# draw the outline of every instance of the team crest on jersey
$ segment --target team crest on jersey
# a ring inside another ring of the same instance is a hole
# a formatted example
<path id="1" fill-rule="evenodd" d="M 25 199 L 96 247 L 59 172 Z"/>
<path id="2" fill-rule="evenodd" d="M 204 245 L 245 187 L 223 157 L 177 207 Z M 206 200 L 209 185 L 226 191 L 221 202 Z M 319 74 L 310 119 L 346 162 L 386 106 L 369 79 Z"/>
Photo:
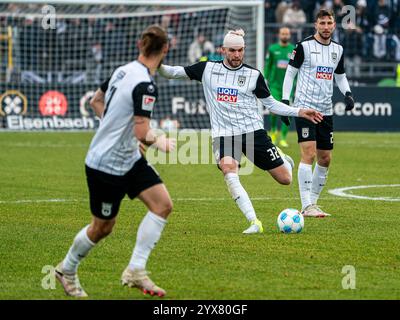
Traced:
<path id="1" fill-rule="evenodd" d="M 153 93 L 155 91 L 155 87 L 151 84 L 150 84 L 147 89 L 149 93 Z"/>
<path id="2" fill-rule="evenodd" d="M 107 217 L 111 215 L 112 211 L 112 204 L 110 203 L 104 203 L 103 201 L 102 206 L 102 211 L 101 211 L 103 216 Z"/>
<path id="3" fill-rule="evenodd" d="M 142 108 L 143 110 L 152 112 L 156 99 L 156 97 L 148 95 L 143 95 L 142 100 Z"/>
<path id="4" fill-rule="evenodd" d="M 302 128 L 302 137 L 304 138 L 308 138 L 309 136 L 309 128 Z"/>
<path id="5" fill-rule="evenodd" d="M 331 55 L 332 62 L 335 63 L 337 62 L 337 59 L 338 57 L 336 52 L 332 52 Z"/>
<path id="6" fill-rule="evenodd" d="M 244 86 L 246 81 L 246 77 L 241 75 L 239 75 L 238 80 L 238 85 L 240 86 Z"/>
<path id="7" fill-rule="evenodd" d="M 316 78 L 318 79 L 331 80 L 332 80 L 333 72 L 333 68 L 331 67 L 321 66 L 317 66 Z"/>
<path id="8" fill-rule="evenodd" d="M 238 90 L 236 89 L 226 88 L 218 87 L 217 92 L 217 101 L 219 101 L 231 103 L 235 103 L 237 102 Z"/>

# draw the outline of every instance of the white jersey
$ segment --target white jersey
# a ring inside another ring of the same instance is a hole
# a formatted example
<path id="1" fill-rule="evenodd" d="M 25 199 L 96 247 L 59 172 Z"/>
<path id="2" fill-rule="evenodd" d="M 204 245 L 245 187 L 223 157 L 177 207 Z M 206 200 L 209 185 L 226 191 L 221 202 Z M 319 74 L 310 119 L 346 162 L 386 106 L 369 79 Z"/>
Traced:
<path id="1" fill-rule="evenodd" d="M 101 90 L 105 93 L 105 109 L 98 129 L 91 143 L 85 162 L 88 167 L 110 174 L 120 176 L 126 174 L 141 157 L 138 146 L 138 142 L 134 134 L 134 116 L 144 116 L 150 118 L 157 96 L 157 88 L 153 80 L 147 67 L 137 61 L 134 61 L 116 69 L 109 80 L 108 80 L 101 86 Z"/>
<path id="2" fill-rule="evenodd" d="M 320 112 L 324 115 L 333 115 L 332 101 L 333 89 L 333 79 L 334 73 L 339 74 L 345 74 L 344 68 L 343 47 L 339 44 L 331 40 L 329 45 L 322 44 L 316 40 L 314 36 L 310 36 L 297 44 L 289 63 L 292 67 L 299 69 L 298 74 L 294 104 L 295 107 L 304 108 L 311 108 Z"/>
<path id="3" fill-rule="evenodd" d="M 200 62 L 184 68 L 187 75 L 191 80 L 201 81 L 203 85 L 203 90 L 207 104 L 207 108 L 210 118 L 212 137 L 229 136 L 238 135 L 258 130 L 264 128 L 264 122 L 257 102 L 257 98 L 261 99 L 270 97 L 270 92 L 260 71 L 244 64 L 236 69 L 229 68 L 221 61 L 215 62 L 210 61 L 206 62 Z"/>

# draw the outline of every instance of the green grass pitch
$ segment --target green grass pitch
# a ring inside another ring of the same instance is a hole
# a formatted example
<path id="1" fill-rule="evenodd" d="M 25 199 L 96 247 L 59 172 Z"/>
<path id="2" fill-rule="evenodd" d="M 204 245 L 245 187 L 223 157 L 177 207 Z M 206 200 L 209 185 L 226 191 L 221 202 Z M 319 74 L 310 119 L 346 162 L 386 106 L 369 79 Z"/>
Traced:
<path id="1" fill-rule="evenodd" d="M 276 226 L 277 215 L 282 209 L 290 207 L 299 208 L 300 203 L 297 185 L 297 168 L 299 152 L 294 133 L 290 132 L 288 153 L 294 158 L 296 165 L 293 185 L 281 187 L 267 174 L 257 168 L 252 175 L 240 177 L 251 198 L 257 213 L 264 225 L 265 234 L 247 236 L 240 233 L 249 225 L 228 194 L 222 175 L 214 164 L 204 165 L 190 165 L 174 164 L 156 166 L 174 201 L 174 210 L 159 242 L 149 259 L 148 268 L 154 281 L 168 291 L 166 299 L 400 299 L 400 202 L 377 201 L 336 197 L 328 193 L 328 189 L 364 185 L 379 185 L 400 184 L 400 134 L 356 133 L 337 133 L 329 178 L 319 203 L 333 216 L 323 219 L 306 218 L 304 231 L 299 234 L 285 235 L 278 232 Z M 0 135 L 0 236 L 0 299 L 67 299 L 58 282 L 55 289 L 43 289 L 42 282 L 46 274 L 41 272 L 44 266 L 57 264 L 65 255 L 76 233 L 90 221 L 87 189 L 84 172 L 84 159 L 93 133 L 2 133 Z M 139 201 L 123 201 L 114 232 L 91 252 L 81 265 L 79 271 L 81 283 L 92 299 L 150 299 L 135 289 L 120 286 L 120 276 L 128 262 L 134 245 L 138 225 L 147 210 Z M 385 197 L 400 198 L 400 187 L 352 190 L 348 193 L 372 197 Z M 356 289 L 343 289 L 342 280 L 346 276 L 341 269 L 347 265 L 354 266 Z M 65 202 L 50 202 L 49 199 L 65 199 Z"/>

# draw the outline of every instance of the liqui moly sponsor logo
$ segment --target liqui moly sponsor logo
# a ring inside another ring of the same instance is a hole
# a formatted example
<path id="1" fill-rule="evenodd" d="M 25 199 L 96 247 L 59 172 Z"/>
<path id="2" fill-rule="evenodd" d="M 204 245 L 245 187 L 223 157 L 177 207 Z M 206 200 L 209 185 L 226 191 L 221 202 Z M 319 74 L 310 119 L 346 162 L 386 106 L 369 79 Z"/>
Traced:
<path id="1" fill-rule="evenodd" d="M 332 67 L 318 66 L 317 65 L 317 70 L 316 77 L 317 79 L 332 80 L 333 70 L 333 68 Z"/>
<path id="2" fill-rule="evenodd" d="M 229 102 L 230 103 L 235 103 L 237 102 L 238 90 L 236 89 L 226 88 L 218 87 L 217 92 L 217 101 Z"/>

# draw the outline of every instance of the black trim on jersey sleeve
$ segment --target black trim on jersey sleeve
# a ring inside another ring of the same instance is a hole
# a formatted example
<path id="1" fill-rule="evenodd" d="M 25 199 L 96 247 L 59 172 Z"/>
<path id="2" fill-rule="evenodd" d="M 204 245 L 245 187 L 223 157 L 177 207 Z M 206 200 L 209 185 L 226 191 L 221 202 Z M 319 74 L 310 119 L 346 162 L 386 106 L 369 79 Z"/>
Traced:
<path id="1" fill-rule="evenodd" d="M 268 98 L 271 94 L 269 89 L 266 83 L 264 78 L 260 72 L 258 77 L 257 80 L 256 87 L 253 92 L 257 98 L 261 99 L 266 98 Z"/>
<path id="2" fill-rule="evenodd" d="M 191 80 L 196 80 L 201 82 L 203 73 L 207 63 L 206 61 L 202 61 L 189 66 L 184 67 L 184 69 L 186 73 Z"/>
<path id="3" fill-rule="evenodd" d="M 136 85 L 132 93 L 132 97 L 133 101 L 134 113 L 135 116 L 142 116 L 146 117 L 151 118 L 151 114 L 158 96 L 158 92 L 157 88 L 154 83 L 150 82 L 142 82 Z"/>
<path id="4" fill-rule="evenodd" d="M 110 77 L 100 85 L 100 87 L 101 91 L 105 93 L 107 91 L 110 79 L 112 78 Z"/>
<path id="5" fill-rule="evenodd" d="M 344 54 L 342 51 L 342 55 L 336 68 L 334 72 L 337 74 L 343 74 L 345 73 L 344 64 Z"/>
<path id="6" fill-rule="evenodd" d="M 292 56 L 288 64 L 298 69 L 298 67 L 299 69 L 304 61 L 304 51 L 303 47 L 301 43 L 298 43 L 296 47 L 293 51 Z"/>

